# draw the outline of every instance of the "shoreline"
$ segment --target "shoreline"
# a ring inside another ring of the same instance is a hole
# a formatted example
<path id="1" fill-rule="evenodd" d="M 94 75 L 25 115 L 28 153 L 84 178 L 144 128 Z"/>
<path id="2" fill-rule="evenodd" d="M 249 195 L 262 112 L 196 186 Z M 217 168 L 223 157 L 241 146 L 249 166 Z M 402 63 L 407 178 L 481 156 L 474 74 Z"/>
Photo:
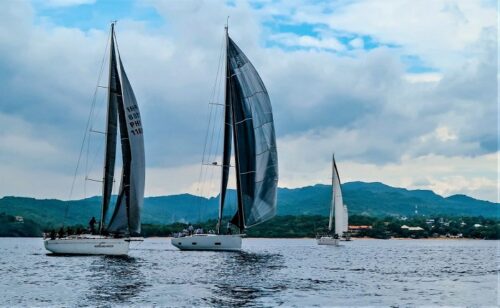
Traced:
<path id="1" fill-rule="evenodd" d="M 447 237 L 429 238 L 406 238 L 394 237 L 386 239 L 380 239 L 368 237 L 352 237 L 350 241 L 356 241 L 363 240 L 361 241 L 372 240 L 395 240 L 399 241 L 406 240 L 458 240 L 462 241 L 463 240 L 482 240 L 495 241 L 495 239 L 489 239 L 491 240 L 486 239 L 476 238 L 451 238 Z M 272 239 L 281 240 L 315 240 L 315 237 L 298 237 L 294 238 L 288 237 L 244 237 L 247 239 L 257 239 L 274 240 Z M 20 239 L 27 238 L 25 239 L 34 238 L 39 238 L 43 240 L 43 236 L 35 237 L 27 237 L 5 236 L 0 236 L 0 238 L 5 238 Z M 174 237 L 169 236 L 153 236 L 151 237 L 144 237 L 144 239 L 170 239 Z"/>

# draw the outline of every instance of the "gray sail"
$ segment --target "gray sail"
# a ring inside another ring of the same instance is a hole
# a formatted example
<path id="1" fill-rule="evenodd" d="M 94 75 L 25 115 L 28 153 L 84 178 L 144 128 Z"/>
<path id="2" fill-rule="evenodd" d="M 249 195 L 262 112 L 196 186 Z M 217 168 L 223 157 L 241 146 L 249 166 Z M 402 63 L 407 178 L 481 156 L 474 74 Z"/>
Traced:
<path id="1" fill-rule="evenodd" d="M 107 114 L 106 129 L 105 152 L 103 175 L 103 196 L 102 200 L 100 230 L 102 232 L 105 223 L 111 197 L 113 186 L 116 154 L 117 136 L 117 115 L 118 101 L 121 97 L 121 87 L 117 68 L 116 59 L 113 36 L 114 31 L 114 27 L 112 24 L 111 33 L 110 56 L 110 65 L 108 87 L 108 99 Z"/>
<path id="2" fill-rule="evenodd" d="M 253 65 L 234 42 L 228 37 L 227 54 L 230 92 L 229 101 L 232 108 L 232 118 L 235 148 L 236 172 L 239 204 L 237 212 L 231 222 L 241 229 L 263 222 L 273 217 L 276 213 L 278 173 L 278 161 L 274 125 L 271 104 L 267 91 L 259 75 Z"/>
<path id="3" fill-rule="evenodd" d="M 141 224 L 140 215 L 143 205 L 145 181 L 145 158 L 143 132 L 140 113 L 134 93 L 127 76 L 120 58 L 119 57 L 121 83 L 122 83 L 122 98 L 119 102 L 118 109 L 123 161 L 123 167 L 121 184 L 116 206 L 108 227 L 108 231 L 115 233 L 124 233 L 128 231 L 131 234 L 138 234 L 141 230 Z"/>

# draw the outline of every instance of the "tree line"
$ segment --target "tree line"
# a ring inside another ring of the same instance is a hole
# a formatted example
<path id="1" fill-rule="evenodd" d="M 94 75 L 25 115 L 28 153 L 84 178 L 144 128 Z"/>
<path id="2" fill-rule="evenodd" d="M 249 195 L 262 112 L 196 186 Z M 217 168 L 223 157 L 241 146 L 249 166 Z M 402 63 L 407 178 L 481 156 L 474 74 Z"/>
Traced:
<path id="1" fill-rule="evenodd" d="M 349 226 L 366 226 L 365 228 L 351 232 L 353 237 L 367 237 L 384 239 L 393 237 L 410 238 L 455 237 L 487 239 L 500 239 L 500 219 L 477 217 L 457 217 L 444 215 L 403 217 L 386 217 L 382 218 L 363 215 L 350 215 L 349 220 Z M 317 215 L 302 215 L 298 216 L 277 216 L 266 222 L 245 230 L 248 237 L 284 238 L 312 238 L 327 231 L 328 217 Z M 43 232 L 49 233 L 54 230 L 53 225 L 44 225 L 25 218 L 23 222 L 17 221 L 15 216 L 0 213 L 0 237 L 35 237 L 42 236 Z M 162 236 L 170 236 L 174 233 L 187 229 L 191 224 L 196 228 L 203 228 L 205 232 L 215 230 L 216 220 L 210 220 L 201 222 L 178 222 L 171 224 L 143 224 L 141 235 L 145 237 Z M 80 225 L 66 226 L 64 231 L 68 234 L 85 231 L 89 226 Z M 405 225 L 409 227 L 419 227 L 423 230 L 413 231 L 401 227 Z M 225 222 L 230 218 L 226 217 Z"/>

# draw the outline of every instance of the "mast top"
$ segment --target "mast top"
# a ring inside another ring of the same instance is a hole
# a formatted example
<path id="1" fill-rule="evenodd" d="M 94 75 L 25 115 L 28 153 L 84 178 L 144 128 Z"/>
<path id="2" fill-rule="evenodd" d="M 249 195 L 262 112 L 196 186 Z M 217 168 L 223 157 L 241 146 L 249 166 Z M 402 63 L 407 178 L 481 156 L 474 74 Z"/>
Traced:
<path id="1" fill-rule="evenodd" d="M 227 36 L 228 33 L 228 29 L 229 17 L 231 16 L 227 16 L 226 24 L 224 28 Z"/>

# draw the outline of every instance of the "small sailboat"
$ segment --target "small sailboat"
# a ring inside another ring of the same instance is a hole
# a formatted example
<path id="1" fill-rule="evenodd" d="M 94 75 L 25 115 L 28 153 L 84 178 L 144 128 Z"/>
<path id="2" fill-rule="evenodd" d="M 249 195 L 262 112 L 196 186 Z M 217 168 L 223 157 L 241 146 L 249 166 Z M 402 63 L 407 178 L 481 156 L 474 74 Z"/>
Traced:
<path id="1" fill-rule="evenodd" d="M 106 122 L 105 143 L 105 154 L 103 172 L 102 204 L 99 228 L 97 234 L 84 234 L 43 240 L 45 248 L 55 254 L 106 255 L 124 255 L 128 254 L 131 237 L 140 233 L 141 229 L 140 215 L 144 197 L 145 175 L 145 158 L 143 132 L 140 114 L 135 95 L 124 69 L 116 42 L 114 31 L 114 22 L 111 27 L 110 55 Z M 109 222 L 106 219 L 111 202 L 111 198 L 114 179 L 117 142 L 118 128 L 119 125 L 123 164 L 121 182 L 115 206 Z"/>
<path id="2" fill-rule="evenodd" d="M 268 93 L 257 71 L 247 57 L 228 35 L 228 29 L 226 24 L 225 31 L 225 86 L 223 120 L 223 138 L 222 169 L 220 191 L 218 220 L 214 234 L 197 234 L 188 236 L 172 238 L 171 244 L 182 250 L 240 250 L 245 228 L 261 223 L 275 216 L 277 200 L 278 166 L 278 161 L 272 109 Z M 240 234 L 222 234 L 221 229 L 229 175 L 232 144 L 234 148 L 237 206 L 236 212 L 228 224 L 238 228 Z"/>
<path id="3" fill-rule="evenodd" d="M 339 245 L 339 241 L 343 238 L 349 241 L 349 236 L 347 235 L 348 227 L 348 213 L 347 206 L 343 204 L 343 200 L 340 179 L 334 156 L 332 158 L 332 200 L 329 217 L 328 234 L 317 236 L 317 243 L 320 245 Z M 335 228 L 333 229 L 333 220 L 335 216 Z"/>

